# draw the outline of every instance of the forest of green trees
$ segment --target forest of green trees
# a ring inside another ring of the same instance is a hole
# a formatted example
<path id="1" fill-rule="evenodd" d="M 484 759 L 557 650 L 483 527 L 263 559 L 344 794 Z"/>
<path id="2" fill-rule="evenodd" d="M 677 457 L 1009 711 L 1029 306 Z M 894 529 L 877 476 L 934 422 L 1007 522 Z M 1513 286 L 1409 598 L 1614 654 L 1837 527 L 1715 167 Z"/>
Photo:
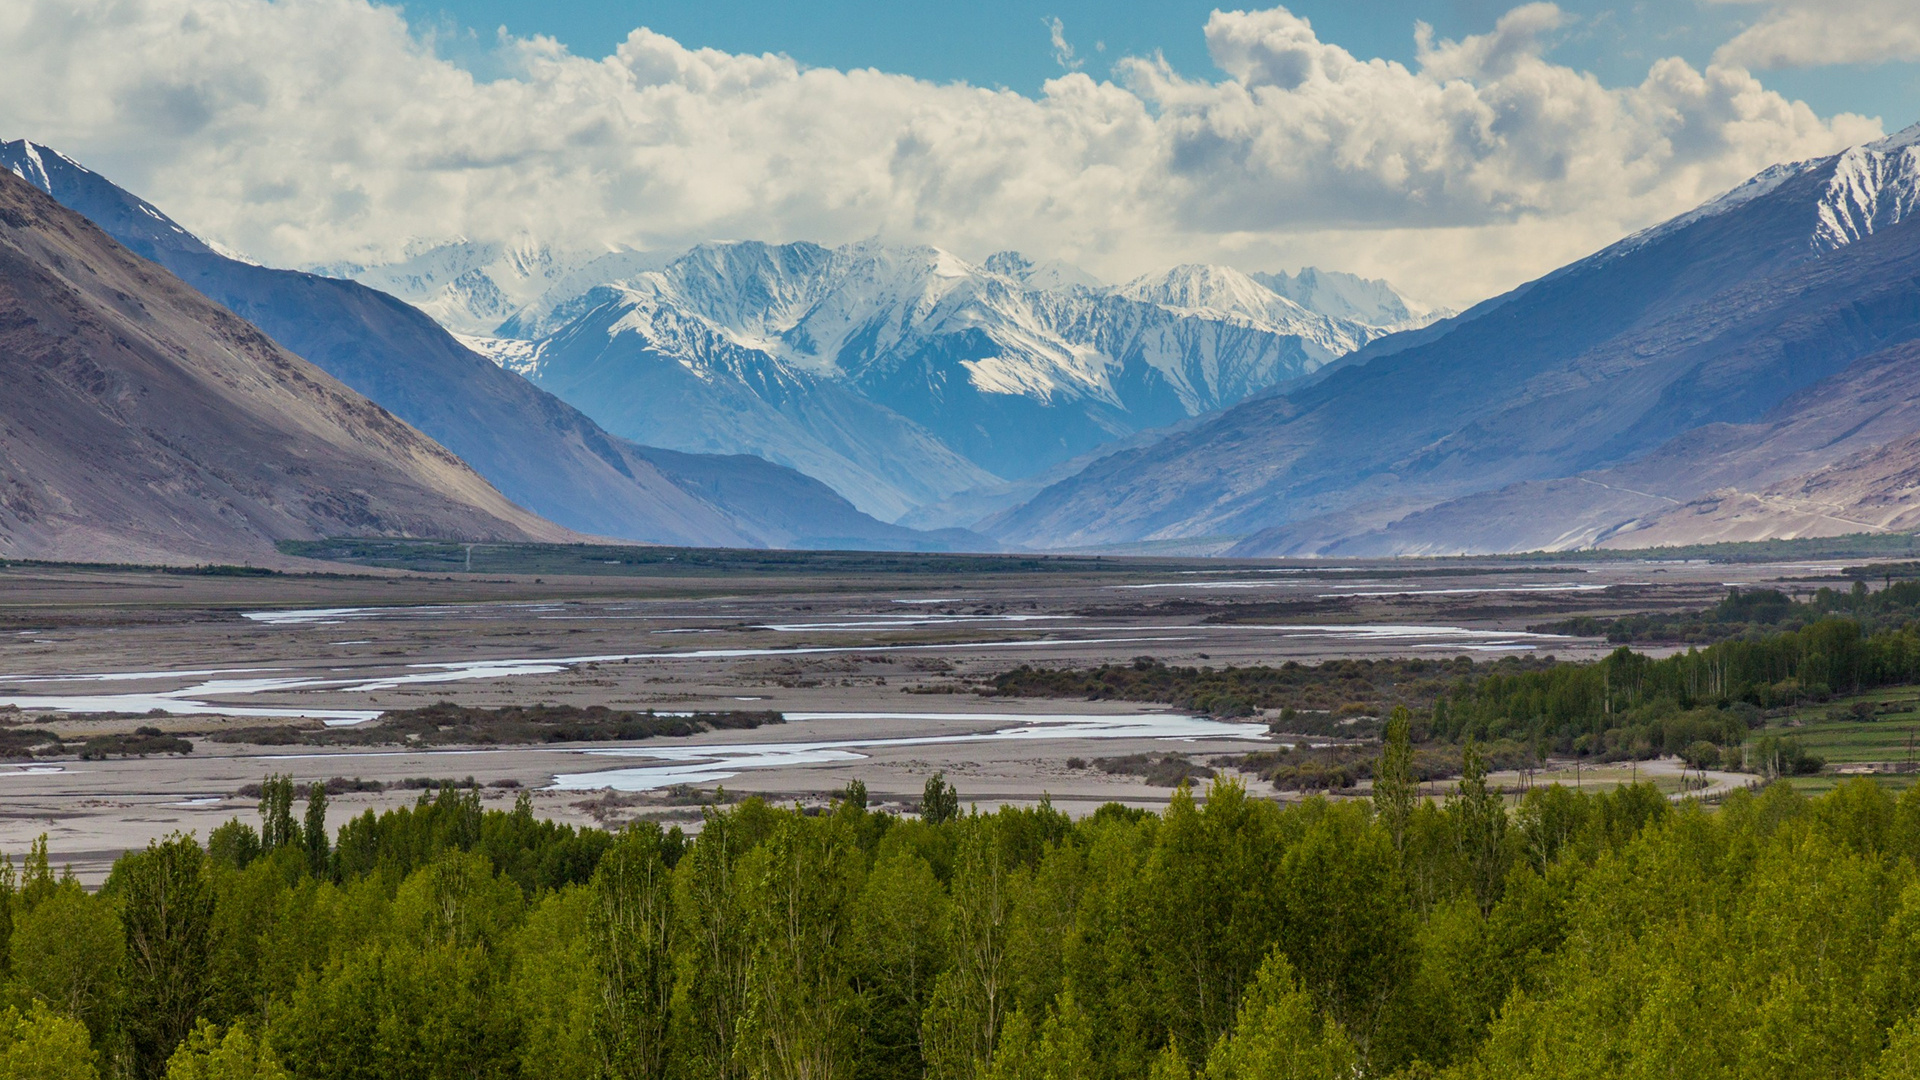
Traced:
<path id="1" fill-rule="evenodd" d="M 326 1078 L 670 1078 L 737 1080 L 1246 1080 L 1375 1077 L 1863 1077 L 1920 1078 L 1920 788 L 1899 798 L 1863 779 L 1811 801 L 1782 784 L 1732 795 L 1718 809 L 1670 801 L 1645 784 L 1602 794 L 1538 787 L 1513 809 L 1491 790 L 1470 746 L 1464 777 L 1442 802 L 1417 797 L 1406 714 L 1388 730 L 1371 800 L 1269 802 L 1228 781 L 1176 793 L 1163 815 L 1109 806 L 1077 822 L 1047 806 L 976 813 L 936 776 L 918 818 L 870 811 L 858 784 L 824 812 L 749 802 L 709 811 L 696 838 L 643 822 L 609 834 L 537 821 L 524 798 L 512 811 L 483 809 L 477 791 L 448 788 L 329 830 L 324 788 L 308 791 L 303 814 L 285 777 L 264 784 L 259 827 L 231 821 L 202 844 L 177 835 L 122 858 L 96 893 L 53 871 L 42 844 L 6 877 L 0 924 L 6 968 L 0 1023 L 0 1080 Z"/>
<path id="2" fill-rule="evenodd" d="M 1377 721 L 1349 726 L 1342 721 L 1384 717 L 1393 707 L 1409 707 L 1418 717 L 1414 740 L 1495 744 L 1543 759 L 1550 754 L 1612 761 L 1684 754 L 1697 743 L 1711 744 L 1727 766 L 1777 776 L 1784 756 L 1778 742 L 1748 745 L 1750 731 L 1762 725 L 1767 711 L 1878 688 L 1920 684 L 1920 620 L 1868 630 L 1872 622 L 1850 615 L 1818 615 L 1841 602 L 1868 604 L 1891 589 L 1860 599 L 1861 593 L 1837 593 L 1800 605 L 1819 616 L 1804 624 L 1761 630 L 1656 660 L 1623 645 L 1598 663 L 1553 662 L 1551 658 L 1509 657 L 1477 664 L 1469 660 L 1333 660 L 1317 665 L 1174 667 L 1150 659 L 1084 670 L 1019 667 L 996 678 L 991 694 L 1155 701 L 1225 716 L 1244 716 L 1258 709 L 1285 710 L 1275 732 L 1324 736 L 1367 736 L 1378 731 Z M 1920 585 L 1892 587 L 1920 597 Z"/>
<path id="3" fill-rule="evenodd" d="M 1920 617 L 1920 580 L 1892 580 L 1897 572 L 1911 579 L 1919 568 L 1912 564 L 1856 568 L 1848 573 L 1861 574 L 1883 569 L 1888 575 L 1886 588 L 1871 591 L 1865 580 L 1856 579 L 1850 589 L 1838 590 L 1824 586 L 1799 599 L 1774 588 L 1730 588 L 1726 597 L 1712 607 L 1694 611 L 1646 612 L 1613 617 L 1584 616 L 1529 627 L 1530 631 L 1604 637 L 1615 643 L 1708 644 L 1733 638 L 1762 636 L 1777 630 L 1795 630 L 1824 619 L 1839 617 L 1857 621 L 1867 633 L 1900 628 Z"/>

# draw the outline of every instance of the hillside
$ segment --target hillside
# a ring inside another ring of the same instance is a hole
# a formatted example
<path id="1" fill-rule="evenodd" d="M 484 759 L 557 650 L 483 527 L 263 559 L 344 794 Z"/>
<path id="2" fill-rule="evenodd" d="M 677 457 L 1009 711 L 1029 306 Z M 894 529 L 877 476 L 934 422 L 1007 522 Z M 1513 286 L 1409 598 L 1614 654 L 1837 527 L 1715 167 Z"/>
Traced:
<path id="1" fill-rule="evenodd" d="M 513 540 L 572 540 L 574 535 L 509 502 L 454 455 L 117 242 L 12 173 L 0 170 L 0 370 L 8 384 L 0 409 L 0 550 L 15 557 L 145 561 L 239 560 L 274 556 L 273 541 L 350 534 Z"/>

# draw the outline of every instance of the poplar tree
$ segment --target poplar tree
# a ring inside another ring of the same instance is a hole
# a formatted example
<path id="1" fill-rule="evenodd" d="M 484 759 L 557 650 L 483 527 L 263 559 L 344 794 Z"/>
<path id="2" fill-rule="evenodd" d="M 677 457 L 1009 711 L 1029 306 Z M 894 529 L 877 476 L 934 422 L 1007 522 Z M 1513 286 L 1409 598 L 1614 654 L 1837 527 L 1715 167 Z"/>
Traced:
<path id="1" fill-rule="evenodd" d="M 259 810 L 261 818 L 261 850 L 270 853 L 280 847 L 298 842 L 299 835 L 292 811 L 294 793 L 292 777 L 285 775 L 270 775 L 263 781 Z"/>
<path id="2" fill-rule="evenodd" d="M 170 1054 L 192 1031 L 208 996 L 209 940 L 215 898 L 207 877 L 204 853 L 192 836 L 178 833 L 121 862 L 109 884 L 121 895 L 126 949 L 123 1022 L 129 1041 L 134 1075 L 142 1080 L 163 1077 Z"/>
<path id="3" fill-rule="evenodd" d="M 985 822 L 976 816 L 965 821 L 953 875 L 949 954 L 952 966 L 938 978 L 923 1024 L 922 1040 L 930 1077 L 936 1080 L 974 1080 L 982 1075 L 995 1048 L 1011 1001 L 1006 969 L 1007 923 L 1010 910 L 1009 884 L 998 843 Z"/>
<path id="4" fill-rule="evenodd" d="M 1470 889 L 1483 914 L 1490 913 L 1497 900 L 1508 869 L 1508 851 L 1506 841 L 1508 813 L 1502 796 L 1487 784 L 1488 767 L 1475 742 L 1469 741 L 1463 749 L 1463 774 L 1448 802 L 1447 812 L 1461 864 L 1466 872 Z"/>
<path id="5" fill-rule="evenodd" d="M 1397 853 L 1404 853 L 1407 829 L 1417 797 L 1417 787 L 1413 772 L 1413 749 L 1411 743 L 1411 714 L 1405 706 L 1395 706 L 1386 727 L 1383 748 L 1374 772 L 1373 795 L 1376 814 L 1387 827 Z"/>
<path id="6" fill-rule="evenodd" d="M 301 835 L 306 852 L 309 872 L 316 878 L 330 878 L 330 857 L 329 834 L 326 823 L 326 808 L 328 799 L 324 783 L 315 781 L 309 788 L 303 826 Z"/>
<path id="7" fill-rule="evenodd" d="M 662 836 L 657 824 L 643 823 L 628 827 L 603 857 L 591 880 L 594 900 L 590 925 L 599 993 L 591 1031 L 604 1075 L 612 1080 L 651 1080 L 664 1076 L 667 1070 L 669 1017 L 674 984 L 673 950 L 675 945 L 672 879 L 662 855 Z"/>
<path id="8" fill-rule="evenodd" d="M 738 887 L 738 863 L 754 846 L 740 811 L 716 812 L 708 808 L 699 838 L 675 869 L 675 899 L 681 945 L 678 951 L 672 1024 L 683 1073 L 709 1080 L 738 1080 L 745 1075 L 744 1064 L 736 1059 L 737 1032 L 746 1004 L 749 949 Z"/>
<path id="9" fill-rule="evenodd" d="M 833 817 L 808 818 L 797 814 L 781 818 L 770 837 L 742 862 L 742 891 L 751 950 L 747 970 L 747 1008 L 740 1021 L 740 1039 L 736 1049 L 754 1080 L 852 1080 L 857 1042 L 857 1005 L 848 967 L 847 926 L 860 885 L 861 857 L 844 822 Z"/>

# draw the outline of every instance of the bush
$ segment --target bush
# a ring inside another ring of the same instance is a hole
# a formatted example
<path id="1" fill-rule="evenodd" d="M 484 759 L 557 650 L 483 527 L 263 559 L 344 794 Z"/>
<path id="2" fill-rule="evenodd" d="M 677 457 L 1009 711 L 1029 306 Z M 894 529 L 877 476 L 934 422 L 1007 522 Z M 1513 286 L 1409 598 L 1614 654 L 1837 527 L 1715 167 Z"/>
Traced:
<path id="1" fill-rule="evenodd" d="M 1690 768 L 1702 770 L 1718 768 L 1722 762 L 1722 754 L 1720 748 L 1713 743 L 1702 740 L 1690 744 L 1680 756 Z"/>

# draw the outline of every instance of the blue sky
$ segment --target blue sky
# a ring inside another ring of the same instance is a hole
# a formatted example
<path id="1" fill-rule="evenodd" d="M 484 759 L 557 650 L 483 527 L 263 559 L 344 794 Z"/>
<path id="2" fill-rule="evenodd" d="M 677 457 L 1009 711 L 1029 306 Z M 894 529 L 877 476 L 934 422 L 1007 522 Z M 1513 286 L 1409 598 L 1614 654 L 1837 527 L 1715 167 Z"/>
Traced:
<path id="1" fill-rule="evenodd" d="M 1115 58 L 1162 53 L 1177 70 L 1194 77 L 1214 74 L 1201 31 L 1215 4 L 1178 0 L 976 0 L 970 3 L 904 3 L 897 0 L 815 0 L 802 4 L 772 0 L 577 0 L 531 3 L 520 0 L 423 0 L 402 5 L 417 27 L 435 26 L 445 33 L 443 52 L 485 67 L 484 53 L 501 25 L 517 36 L 551 35 L 579 56 L 603 57 L 634 28 L 643 25 L 692 47 L 711 47 L 730 52 L 783 53 L 811 67 L 872 68 L 939 81 L 963 81 L 1031 93 L 1062 70 L 1050 41 L 1049 24 L 1057 18 L 1087 73 L 1102 78 Z M 1654 59 L 1675 55 L 1703 68 L 1717 48 L 1766 14 L 1765 3 L 1565 1 L 1558 5 L 1574 18 L 1551 54 L 1558 63 L 1592 72 L 1610 87 L 1639 83 Z M 1301 0 L 1286 6 L 1311 20 L 1320 40 L 1341 45 L 1357 56 L 1413 62 L 1415 21 L 1425 21 L 1444 39 L 1486 33 L 1518 0 Z M 1882 118 L 1889 131 L 1920 121 L 1920 62 L 1890 62 L 1770 69 L 1761 76 L 1768 86 L 1825 114 L 1848 111 Z"/>

